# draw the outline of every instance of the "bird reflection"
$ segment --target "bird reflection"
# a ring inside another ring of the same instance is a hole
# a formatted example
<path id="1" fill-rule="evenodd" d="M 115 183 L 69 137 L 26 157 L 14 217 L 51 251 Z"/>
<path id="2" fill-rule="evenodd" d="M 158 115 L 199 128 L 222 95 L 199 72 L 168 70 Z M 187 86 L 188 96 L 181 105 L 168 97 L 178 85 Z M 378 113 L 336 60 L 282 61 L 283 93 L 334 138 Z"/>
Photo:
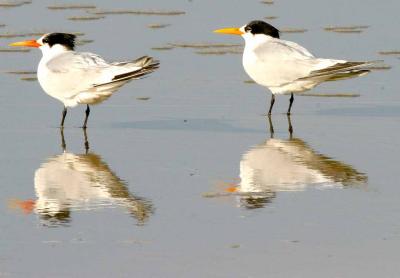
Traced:
<path id="1" fill-rule="evenodd" d="M 243 155 L 240 164 L 240 181 L 238 185 L 229 189 L 230 192 L 235 192 L 239 197 L 241 205 L 250 209 L 263 207 L 274 199 L 278 191 L 300 191 L 305 189 L 309 186 L 326 187 L 334 187 L 359 186 L 367 183 L 367 176 L 359 172 L 351 166 L 340 161 L 335 160 L 314 150 L 304 141 L 298 138 L 293 137 L 293 127 L 289 116 L 288 115 L 289 133 L 289 139 L 278 139 L 274 138 L 274 130 L 270 117 L 269 120 L 271 138 L 260 144 L 253 147 Z"/>
<path id="2" fill-rule="evenodd" d="M 56 226 L 65 225 L 69 223 L 71 219 L 71 211 L 78 210 L 92 210 L 107 207 L 121 206 L 125 208 L 132 217 L 136 219 L 139 225 L 144 224 L 153 212 L 152 206 L 150 202 L 142 198 L 132 195 L 127 188 L 127 184 L 116 175 L 102 159 L 101 156 L 89 151 L 89 143 L 87 138 L 86 129 L 83 130 L 85 139 L 85 148 L 86 152 L 83 154 L 76 154 L 66 151 L 66 146 L 63 131 L 61 128 L 61 137 L 63 152 L 62 154 L 49 157 L 36 171 L 34 177 L 34 183 L 37 200 L 21 202 L 20 205 L 26 213 L 31 209 L 37 213 L 47 226 Z"/>

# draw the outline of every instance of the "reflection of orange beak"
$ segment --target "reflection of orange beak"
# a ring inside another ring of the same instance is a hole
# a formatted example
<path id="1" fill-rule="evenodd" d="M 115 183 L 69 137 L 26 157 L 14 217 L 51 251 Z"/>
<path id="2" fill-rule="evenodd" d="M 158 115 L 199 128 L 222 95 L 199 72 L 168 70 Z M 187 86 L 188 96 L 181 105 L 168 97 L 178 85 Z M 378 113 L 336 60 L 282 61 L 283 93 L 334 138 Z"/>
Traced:
<path id="1" fill-rule="evenodd" d="M 26 200 L 13 199 L 15 200 L 9 200 L 9 206 L 14 209 L 19 209 L 25 214 L 30 214 L 33 210 L 35 206 L 35 201 L 30 199 Z"/>
<path id="2" fill-rule="evenodd" d="M 226 28 L 222 29 L 218 29 L 213 31 L 216 33 L 226 34 L 235 35 L 241 35 L 245 34 L 239 29 L 241 28 Z"/>
<path id="3" fill-rule="evenodd" d="M 238 185 L 237 183 L 229 182 L 218 182 L 217 186 L 222 187 L 224 187 L 220 189 L 223 190 L 225 192 L 234 193 L 239 191 Z"/>
<path id="4" fill-rule="evenodd" d="M 22 46 L 38 48 L 39 47 L 43 45 L 39 44 L 36 40 L 29 40 L 25 41 L 17 42 L 9 44 L 9 46 Z"/>
<path id="5" fill-rule="evenodd" d="M 234 193 L 238 191 L 238 188 L 235 186 L 236 187 L 232 186 L 230 187 L 229 187 L 225 189 L 227 191 L 225 192 Z"/>

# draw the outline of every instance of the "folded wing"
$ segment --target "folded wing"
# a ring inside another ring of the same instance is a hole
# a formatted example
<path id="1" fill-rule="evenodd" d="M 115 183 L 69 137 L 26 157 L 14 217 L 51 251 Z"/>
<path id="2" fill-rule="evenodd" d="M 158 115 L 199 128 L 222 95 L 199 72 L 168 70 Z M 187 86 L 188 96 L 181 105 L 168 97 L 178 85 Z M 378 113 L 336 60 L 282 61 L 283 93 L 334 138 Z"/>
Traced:
<path id="1" fill-rule="evenodd" d="M 70 103 L 69 107 L 78 104 L 96 104 L 102 102 L 123 85 L 131 80 L 141 78 L 159 68 L 159 62 L 148 56 L 144 56 L 132 61 L 109 63 L 97 55 L 90 53 L 67 52 L 58 56 L 51 60 L 46 64 L 48 71 L 46 81 L 47 90 L 54 94 L 62 96 L 64 103 Z"/>
<path id="2" fill-rule="evenodd" d="M 354 62 L 342 61 L 331 66 L 313 71 L 307 76 L 302 78 L 297 79 L 300 81 L 309 81 L 313 80 L 316 81 L 320 80 L 327 81 L 331 81 L 345 79 L 360 76 L 369 73 L 371 69 L 370 67 L 381 61 Z"/>

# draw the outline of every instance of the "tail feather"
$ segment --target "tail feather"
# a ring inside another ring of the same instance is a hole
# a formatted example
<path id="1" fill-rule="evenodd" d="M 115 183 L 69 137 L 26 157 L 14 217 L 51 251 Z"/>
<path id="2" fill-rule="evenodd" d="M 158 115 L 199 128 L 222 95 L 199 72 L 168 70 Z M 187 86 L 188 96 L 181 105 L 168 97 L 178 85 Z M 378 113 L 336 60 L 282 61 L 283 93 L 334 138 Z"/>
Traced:
<path id="1" fill-rule="evenodd" d="M 138 79 L 143 77 L 153 72 L 157 69 L 158 69 L 160 64 L 158 60 L 155 60 L 151 57 L 147 56 L 143 56 L 131 62 L 127 63 L 126 62 L 115 64 L 113 65 L 120 66 L 125 66 L 128 64 L 132 65 L 133 68 L 137 68 L 135 70 L 116 75 L 114 76 L 110 82 L 103 83 L 94 85 L 94 88 L 112 84 L 125 81 L 125 82 L 134 79 Z"/>
<path id="2" fill-rule="evenodd" d="M 369 67 L 370 67 L 382 61 L 369 61 L 367 62 L 351 62 L 337 63 L 329 67 L 313 71 L 307 76 L 299 79 L 300 80 L 306 80 L 313 79 L 321 77 L 330 77 L 334 78 L 335 75 L 339 75 L 342 76 L 345 74 L 364 74 L 370 71 Z"/>
<path id="3" fill-rule="evenodd" d="M 137 66 L 144 67 L 149 65 L 153 62 L 159 62 L 152 59 L 154 58 L 147 56 L 143 56 L 139 58 L 138 58 L 131 63 L 133 63 L 137 65 Z"/>
<path id="4" fill-rule="evenodd" d="M 136 79 L 148 74 L 154 71 L 159 68 L 159 61 L 155 61 L 151 58 L 149 56 L 150 60 L 146 62 L 147 63 L 140 66 L 142 68 L 128 72 L 121 74 L 119 74 L 113 77 L 112 81 L 119 81 L 129 79 Z"/>
<path id="5" fill-rule="evenodd" d="M 112 78 L 108 77 L 110 81 L 101 83 L 93 84 L 88 90 L 84 92 L 80 92 L 78 97 L 76 98 L 77 103 L 92 104 L 96 104 L 101 102 L 107 99 L 116 91 L 122 86 L 128 82 L 134 79 L 138 79 L 143 77 L 151 73 L 159 68 L 159 62 L 148 56 L 144 56 L 140 58 L 130 62 L 123 62 L 113 63 L 114 69 L 116 73 Z"/>
<path id="6" fill-rule="evenodd" d="M 341 73 L 336 73 L 328 77 L 329 78 L 325 80 L 327 81 L 335 81 L 347 79 L 353 78 L 361 76 L 368 74 L 371 70 L 364 69 L 362 70 L 355 70 L 347 72 Z"/>

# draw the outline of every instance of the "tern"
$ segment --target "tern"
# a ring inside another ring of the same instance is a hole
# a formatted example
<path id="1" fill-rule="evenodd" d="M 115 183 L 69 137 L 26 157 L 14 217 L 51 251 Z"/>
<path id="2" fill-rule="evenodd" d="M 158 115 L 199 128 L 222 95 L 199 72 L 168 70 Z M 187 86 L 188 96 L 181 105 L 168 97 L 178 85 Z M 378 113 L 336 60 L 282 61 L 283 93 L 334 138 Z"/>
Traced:
<path id="1" fill-rule="evenodd" d="M 291 94 L 287 114 L 290 115 L 292 106 L 294 99 L 293 93 L 299 93 L 313 88 L 317 85 L 325 81 L 330 81 L 359 76 L 366 74 L 370 71 L 369 67 L 377 61 L 361 62 L 351 62 L 344 60 L 317 58 L 306 49 L 297 43 L 280 39 L 279 30 L 273 26 L 263 21 L 255 20 L 239 28 L 226 28 L 213 31 L 217 33 L 236 35 L 241 35 L 245 41 L 245 45 L 242 62 L 246 72 L 257 84 L 268 87 L 272 94 L 268 115 L 271 115 L 272 109 L 275 102 L 275 94 Z"/>
<path id="2" fill-rule="evenodd" d="M 107 99 L 122 86 L 132 80 L 140 78 L 155 71 L 159 66 L 159 62 L 148 56 L 141 57 L 133 61 L 115 62 L 108 62 L 98 55 L 87 52 L 74 52 L 76 35 L 65 33 L 48 33 L 38 39 L 12 43 L 10 46 L 22 46 L 38 48 L 41 50 L 43 55 L 39 63 L 37 73 L 39 82 L 43 90 L 49 95 L 59 100 L 65 105 L 62 114 L 61 127 L 63 127 L 68 107 L 74 107 L 80 104 L 86 104 L 85 117 L 82 128 L 87 128 L 87 122 L 90 111 L 89 105 L 98 104 Z"/>

